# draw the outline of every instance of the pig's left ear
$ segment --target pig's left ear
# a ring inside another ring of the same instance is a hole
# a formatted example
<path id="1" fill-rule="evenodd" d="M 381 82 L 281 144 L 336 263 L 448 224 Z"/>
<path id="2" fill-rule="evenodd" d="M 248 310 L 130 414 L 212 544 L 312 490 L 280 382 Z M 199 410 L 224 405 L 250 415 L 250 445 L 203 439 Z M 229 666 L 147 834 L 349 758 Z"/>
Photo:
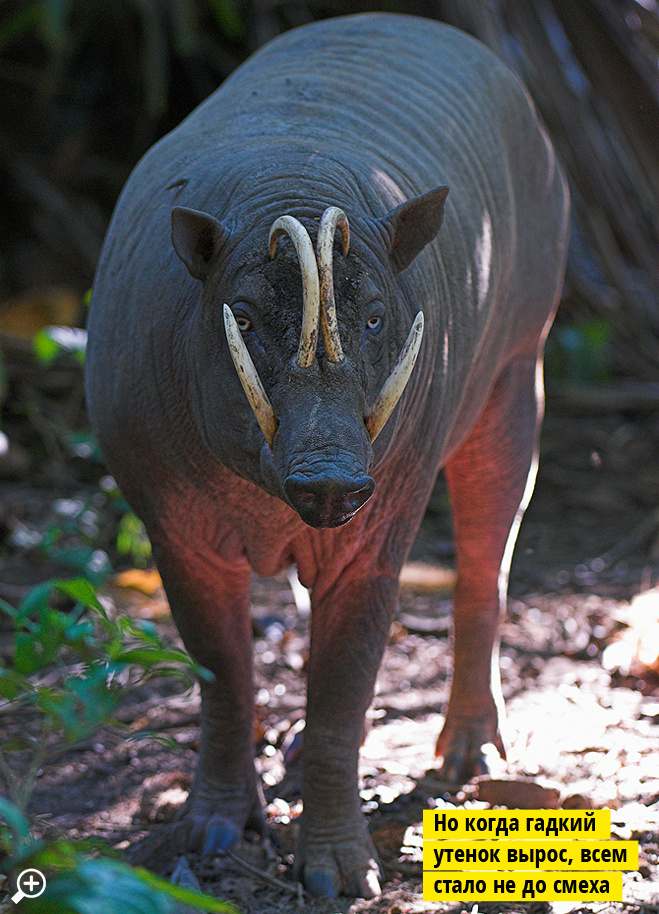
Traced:
<path id="1" fill-rule="evenodd" d="M 400 272 L 408 266 L 426 245 L 436 237 L 442 225 L 445 203 L 449 190 L 447 186 L 440 186 L 425 194 L 414 198 L 398 206 L 385 216 L 380 222 L 390 240 L 388 253 L 396 273 Z"/>
<path id="2" fill-rule="evenodd" d="M 209 214 L 182 207 L 175 207 L 171 215 L 171 236 L 174 249 L 193 277 L 202 281 L 207 278 L 211 263 L 229 236 L 229 232 L 219 221 Z"/>

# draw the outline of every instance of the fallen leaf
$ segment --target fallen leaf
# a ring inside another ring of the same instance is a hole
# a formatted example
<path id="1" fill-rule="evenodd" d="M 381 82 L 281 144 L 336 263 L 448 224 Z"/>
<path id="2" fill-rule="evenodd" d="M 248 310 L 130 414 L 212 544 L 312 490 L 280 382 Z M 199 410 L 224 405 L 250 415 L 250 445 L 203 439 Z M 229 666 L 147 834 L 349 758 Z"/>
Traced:
<path id="1" fill-rule="evenodd" d="M 456 577 L 456 572 L 452 569 L 427 564 L 419 562 L 405 563 L 400 576 L 400 583 L 402 588 L 423 593 L 431 593 L 439 591 L 451 591 L 455 587 Z"/>
<path id="2" fill-rule="evenodd" d="M 477 793 L 478 799 L 493 806 L 501 806 L 513 809 L 557 809 L 560 801 L 560 792 L 557 788 L 543 786 L 535 782 L 518 780 L 500 780 L 489 779 L 478 782 Z"/>
<path id="3" fill-rule="evenodd" d="M 590 798 L 589 798 L 582 794 L 572 794 L 564 799 L 561 805 L 561 809 L 582 809 L 586 810 L 595 808 Z"/>
<path id="4" fill-rule="evenodd" d="M 393 821 L 383 825 L 371 834 L 372 841 L 378 853 L 393 852 L 398 853 L 403 843 L 405 834 L 407 830 L 407 824 L 397 821 Z"/>
<path id="5" fill-rule="evenodd" d="M 55 324 L 71 326 L 75 325 L 80 311 L 80 296 L 74 291 L 66 287 L 46 286 L 30 290 L 23 295 L 3 302 L 0 314 L 0 331 L 15 337 L 32 338 L 39 331 L 46 326 Z"/>
<path id="6" fill-rule="evenodd" d="M 114 576 L 112 583 L 118 587 L 135 589 L 148 596 L 154 596 L 162 586 L 162 582 L 158 571 L 154 568 L 145 570 L 137 569 L 129 569 Z"/>

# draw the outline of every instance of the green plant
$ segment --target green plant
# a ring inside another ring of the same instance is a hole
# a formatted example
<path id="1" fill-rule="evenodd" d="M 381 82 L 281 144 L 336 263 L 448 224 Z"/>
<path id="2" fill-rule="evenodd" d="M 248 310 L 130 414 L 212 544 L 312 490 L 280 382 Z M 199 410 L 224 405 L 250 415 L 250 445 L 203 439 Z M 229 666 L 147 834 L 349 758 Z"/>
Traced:
<path id="1" fill-rule="evenodd" d="M 48 875 L 45 891 L 37 898 L 24 897 L 20 904 L 21 914 L 177 914 L 182 903 L 190 908 L 223 914 L 239 914 L 234 907 L 220 900 L 168 883 L 145 870 L 128 866 L 114 859 L 103 857 L 90 858 L 67 841 L 46 842 L 34 840 L 31 835 L 28 821 L 12 803 L 0 796 L 0 854 L 4 859 L 4 869 L 11 874 L 17 874 L 26 869 L 37 869 Z"/>
<path id="2" fill-rule="evenodd" d="M 200 672 L 184 651 L 165 645 L 152 623 L 121 616 L 111 618 L 102 605 L 91 582 L 84 578 L 46 582 L 30 591 L 17 610 L 0 600 L 0 608 L 12 618 L 16 629 L 10 665 L 0 666 L 0 700 L 30 712 L 31 725 L 20 739 L 5 743 L 0 750 L 0 775 L 7 785 L 8 795 L 20 810 L 25 810 L 38 769 L 66 749 L 83 741 L 100 726 L 111 721 L 121 699 L 126 680 L 165 675 L 183 677 L 191 683 L 193 670 Z M 10 757 L 27 752 L 32 759 L 25 772 L 18 777 L 10 762 Z M 62 606 L 62 598 L 70 605 Z"/>
<path id="3" fill-rule="evenodd" d="M 0 600 L 0 608 L 14 620 L 15 632 L 9 663 L 0 666 L 0 714 L 20 708 L 25 724 L 19 737 L 5 742 L 0 749 L 0 776 L 8 796 L 0 798 L 0 856 L 9 875 L 33 866 L 48 873 L 48 887 L 38 899 L 23 898 L 20 911 L 48 914 L 168 914 L 176 901 L 208 911 L 232 912 L 236 910 L 225 903 L 163 882 L 149 873 L 107 858 L 91 858 L 67 841 L 38 841 L 32 834 L 25 812 L 39 769 L 67 749 L 84 741 L 101 726 L 111 725 L 128 680 L 174 675 L 191 684 L 193 672 L 208 676 L 184 652 L 165 644 L 152 623 L 110 616 L 101 603 L 93 585 L 85 578 L 51 581 L 32 589 L 17 610 Z"/>
<path id="4" fill-rule="evenodd" d="M 38 332 L 33 339 L 33 348 L 35 355 L 41 364 L 47 366 L 51 364 L 62 355 L 71 354 L 82 365 L 84 360 L 87 338 L 86 330 L 64 326 L 47 326 Z"/>
<path id="5" fill-rule="evenodd" d="M 128 512 L 120 520 L 117 529 L 117 550 L 121 555 L 129 556 L 137 567 L 145 568 L 151 558 L 152 551 L 150 542 L 143 524 L 135 514 Z"/>
<path id="6" fill-rule="evenodd" d="M 610 346 L 612 334 L 610 324 L 606 321 L 597 319 L 566 324 L 562 323 L 555 324 L 548 338 L 545 353 L 545 363 L 548 377 L 576 384 L 598 385 L 606 381 L 610 378 Z"/>

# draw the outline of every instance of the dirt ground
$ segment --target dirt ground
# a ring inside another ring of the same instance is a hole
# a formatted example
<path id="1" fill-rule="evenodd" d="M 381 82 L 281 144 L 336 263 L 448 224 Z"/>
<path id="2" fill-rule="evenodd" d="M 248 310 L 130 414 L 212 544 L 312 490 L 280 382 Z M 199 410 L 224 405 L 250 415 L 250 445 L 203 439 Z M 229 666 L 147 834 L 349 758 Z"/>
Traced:
<path id="1" fill-rule="evenodd" d="M 303 718 L 307 617 L 297 608 L 288 579 L 254 580 L 253 594 L 258 716 L 255 735 L 273 839 L 268 849 L 247 838 L 234 854 L 206 860 L 191 854 L 186 860 L 206 891 L 234 902 L 242 913 L 299 911 L 303 914 L 498 911 L 659 912 L 659 591 L 652 590 L 659 582 L 659 411 L 655 402 L 628 390 L 612 401 L 597 394 L 562 390 L 549 398 L 537 492 L 522 527 L 512 573 L 508 613 L 502 627 L 501 668 L 508 716 L 504 727 L 509 759 L 490 758 L 492 778 L 510 781 L 504 788 L 486 782 L 452 790 L 438 780 L 433 752 L 450 683 L 450 589 L 453 558 L 445 493 L 440 480 L 411 559 L 441 570 L 428 582 L 412 567 L 380 674 L 361 762 L 362 799 L 384 874 L 383 895 L 372 901 L 342 899 L 327 904 L 303 898 L 293 878 L 292 859 L 300 804 L 292 773 L 284 780 L 284 757 Z M 640 842 L 640 868 L 624 876 L 624 903 L 476 904 L 477 899 L 437 905 L 421 900 L 421 817 L 423 809 L 461 806 L 522 805 L 526 790 L 537 790 L 532 806 L 547 802 L 573 808 L 610 807 L 613 837 Z M 130 691 L 120 715 L 127 729 L 100 732 L 90 742 L 41 772 L 30 810 L 42 834 L 97 838 L 169 876 L 177 860 L 165 854 L 167 823 L 189 786 L 197 745 L 198 696 L 164 681 Z M 15 546 L 15 530 L 37 530 L 49 522 L 56 499 L 91 496 L 98 480 L 60 473 L 59 480 L 42 468 L 31 485 L 11 476 L 4 481 L 0 597 L 15 598 L 36 578 L 53 573 L 52 560 L 35 561 L 28 549 Z M 153 619 L 176 639 L 162 591 L 149 596 L 112 585 L 105 591 L 108 607 Z M 9 739 L 26 724 L 5 707 L 0 724 Z M 129 736 L 146 728 L 154 736 L 134 742 Z M 174 740 L 175 748 L 161 744 L 162 735 Z M 3 652 L 11 633 L 0 632 Z M 265 880 L 253 867 L 279 880 Z"/>

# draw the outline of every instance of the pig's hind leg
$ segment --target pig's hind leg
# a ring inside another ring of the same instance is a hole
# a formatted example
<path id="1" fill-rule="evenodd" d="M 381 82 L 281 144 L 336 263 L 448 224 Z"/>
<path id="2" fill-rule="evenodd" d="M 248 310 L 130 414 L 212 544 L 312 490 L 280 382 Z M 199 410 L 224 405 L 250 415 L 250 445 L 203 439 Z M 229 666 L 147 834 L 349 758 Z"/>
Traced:
<path id="1" fill-rule="evenodd" d="M 201 731 L 199 755 L 193 786 L 180 820 L 180 845 L 209 853 L 228 849 L 238 843 L 245 827 L 264 833 L 264 819 L 261 788 L 254 764 L 254 740 L 253 736 L 254 692 L 252 668 L 252 629 L 249 599 L 250 570 L 246 563 L 233 567 L 222 561 L 210 545 L 193 532 L 164 535 L 150 531 L 157 563 L 176 623 L 186 648 L 193 658 L 213 675 L 209 678 L 201 678 Z"/>
<path id="2" fill-rule="evenodd" d="M 484 410 L 468 437 L 446 465 L 446 477 L 452 505 L 458 573 L 454 602 L 454 673 L 445 722 L 436 747 L 437 755 L 443 757 L 442 774 L 449 782 L 462 782 L 487 770 L 482 749 L 485 744 L 492 743 L 505 758 L 503 742 L 499 730 L 499 711 L 503 711 L 498 666 L 498 622 L 505 605 L 509 567 L 517 531 L 535 480 L 537 434 L 542 400 L 541 363 L 534 353 L 510 363 L 497 380 Z"/>

